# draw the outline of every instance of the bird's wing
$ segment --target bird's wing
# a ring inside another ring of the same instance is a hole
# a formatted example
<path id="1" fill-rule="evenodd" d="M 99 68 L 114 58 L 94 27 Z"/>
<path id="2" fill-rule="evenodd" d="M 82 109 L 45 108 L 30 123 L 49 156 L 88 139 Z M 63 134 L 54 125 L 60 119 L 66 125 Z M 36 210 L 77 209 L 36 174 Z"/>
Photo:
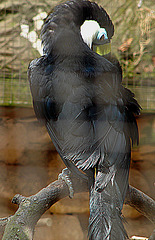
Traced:
<path id="1" fill-rule="evenodd" d="M 78 168 L 85 171 L 93 167 L 99 163 L 100 167 L 104 165 L 106 161 L 111 167 L 115 161 L 120 161 L 128 150 L 126 148 L 126 136 L 131 137 L 127 127 L 130 123 L 132 112 L 127 120 L 128 107 L 124 105 L 124 98 L 127 103 L 130 97 L 132 100 L 132 95 L 128 92 L 129 97 L 127 96 L 123 87 L 120 87 L 121 77 L 119 72 L 112 73 L 103 71 L 101 75 L 93 80 L 87 79 L 82 71 L 82 76 L 73 72 L 64 72 L 58 68 L 56 72 L 53 69 L 53 65 L 44 57 L 42 57 L 32 62 L 29 67 L 29 78 L 33 99 L 34 108 L 37 118 L 41 119 L 45 124 L 49 134 L 57 150 L 67 166 L 70 168 Z"/>

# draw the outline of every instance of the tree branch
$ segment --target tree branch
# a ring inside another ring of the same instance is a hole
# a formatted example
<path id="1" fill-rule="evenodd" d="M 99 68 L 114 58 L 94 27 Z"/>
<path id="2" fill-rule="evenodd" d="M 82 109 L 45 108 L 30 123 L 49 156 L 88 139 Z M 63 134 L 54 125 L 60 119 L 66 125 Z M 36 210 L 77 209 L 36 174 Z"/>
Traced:
<path id="1" fill-rule="evenodd" d="M 64 181 L 60 180 L 56 180 L 56 181 L 50 184 L 45 188 L 44 188 L 36 194 L 29 197 L 25 197 L 18 194 L 13 198 L 12 202 L 18 205 L 19 207 L 15 214 L 12 217 L 0 219 L 0 228 L 4 232 L 2 240 L 12 240 L 16 239 L 25 240 L 32 240 L 33 238 L 35 226 L 37 222 L 41 217 L 44 213 L 47 210 L 55 203 L 61 199 L 69 195 L 68 187 Z M 153 222 L 155 222 L 155 202 L 150 198 L 146 195 L 140 191 L 130 186 L 127 194 L 125 203 L 135 208 Z M 74 191 L 75 193 L 84 192 L 88 191 L 88 185 L 87 181 L 82 180 L 75 177 L 75 176 L 71 175 L 71 179 L 73 184 Z"/>
<path id="2" fill-rule="evenodd" d="M 129 186 L 129 189 L 126 195 L 125 205 L 126 204 L 127 204 L 134 208 L 138 211 L 143 215 L 148 218 L 151 222 L 155 224 L 155 201 L 151 198 L 139 190 L 131 186 Z"/>

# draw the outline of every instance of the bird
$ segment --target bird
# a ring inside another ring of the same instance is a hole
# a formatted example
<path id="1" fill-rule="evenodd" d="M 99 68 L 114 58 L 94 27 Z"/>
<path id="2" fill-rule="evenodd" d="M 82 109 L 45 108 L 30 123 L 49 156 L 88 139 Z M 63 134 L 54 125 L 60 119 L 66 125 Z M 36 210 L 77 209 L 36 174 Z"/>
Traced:
<path id="1" fill-rule="evenodd" d="M 123 86 L 122 81 L 122 69 L 117 59 L 111 52 L 111 40 L 114 34 L 114 26 L 108 14 L 105 9 L 94 2 L 87 0 L 70 0 L 56 6 L 46 19 L 41 31 L 41 36 L 43 47 L 43 55 L 40 57 L 31 61 L 28 68 L 28 77 L 33 101 L 33 105 L 36 116 L 45 126 L 51 139 L 64 163 L 68 169 L 80 178 L 88 179 L 89 191 L 89 201 L 90 211 L 88 233 L 89 240 L 120 240 L 129 239 L 123 224 L 122 208 L 129 185 L 128 180 L 131 156 L 131 149 L 133 144 L 138 144 L 139 138 L 136 116 L 140 114 L 140 106 L 131 91 Z"/>

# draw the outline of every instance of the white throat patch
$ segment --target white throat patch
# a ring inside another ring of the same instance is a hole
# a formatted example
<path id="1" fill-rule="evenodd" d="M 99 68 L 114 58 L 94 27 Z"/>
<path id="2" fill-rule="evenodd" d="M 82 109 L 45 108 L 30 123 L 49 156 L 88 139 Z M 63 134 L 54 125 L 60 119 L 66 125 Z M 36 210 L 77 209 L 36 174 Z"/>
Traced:
<path id="1" fill-rule="evenodd" d="M 81 27 L 81 35 L 84 41 L 90 48 L 92 47 L 92 43 L 93 41 L 96 37 L 100 29 L 100 25 L 98 24 L 99 23 L 93 20 L 86 20 Z"/>

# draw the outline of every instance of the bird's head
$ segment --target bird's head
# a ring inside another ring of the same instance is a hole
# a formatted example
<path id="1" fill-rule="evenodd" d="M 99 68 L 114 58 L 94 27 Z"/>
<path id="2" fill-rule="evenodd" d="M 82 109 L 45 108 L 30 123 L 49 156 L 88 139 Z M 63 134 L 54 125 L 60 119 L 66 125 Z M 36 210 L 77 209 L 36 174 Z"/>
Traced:
<path id="1" fill-rule="evenodd" d="M 105 55 L 111 52 L 111 45 L 110 40 L 108 37 L 107 32 L 105 28 L 101 28 L 98 22 L 94 20 L 85 20 L 80 29 L 81 29 L 81 35 L 83 39 L 83 40 L 89 47 L 91 49 L 100 55 Z"/>
<path id="2" fill-rule="evenodd" d="M 110 40 L 114 33 L 114 27 L 112 22 L 109 16 L 105 10 L 94 2 L 91 2 L 87 0 L 70 0 L 57 6 L 54 10 L 48 17 L 45 22 L 41 32 L 42 42 L 44 46 L 44 53 L 49 53 L 53 48 L 56 53 L 56 49 L 63 55 L 68 54 L 72 55 L 73 53 L 76 54 L 86 48 L 83 43 L 87 44 L 89 48 L 100 55 L 105 55 L 109 53 L 111 49 L 110 46 Z"/>

